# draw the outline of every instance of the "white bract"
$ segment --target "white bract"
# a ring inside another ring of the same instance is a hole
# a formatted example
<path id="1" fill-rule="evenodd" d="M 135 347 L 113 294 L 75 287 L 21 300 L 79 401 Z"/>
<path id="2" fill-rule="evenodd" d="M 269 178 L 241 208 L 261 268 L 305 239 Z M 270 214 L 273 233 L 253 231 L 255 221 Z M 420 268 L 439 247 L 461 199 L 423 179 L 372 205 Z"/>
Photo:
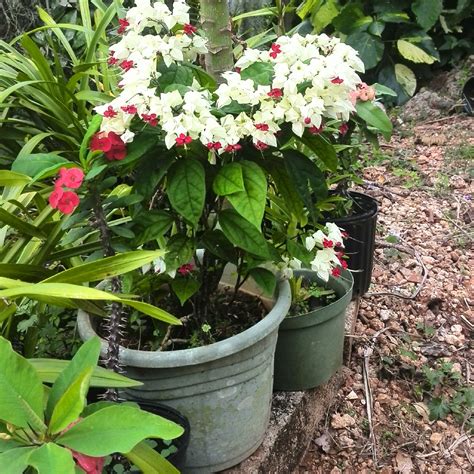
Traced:
<path id="1" fill-rule="evenodd" d="M 141 121 L 162 128 L 167 148 L 182 144 L 179 137 L 189 137 L 220 153 L 231 150 L 241 140 L 250 140 L 260 149 L 277 145 L 276 135 L 285 123 L 290 124 L 294 134 L 301 137 L 307 128 L 310 133 L 318 133 L 327 118 L 346 121 L 355 109 L 350 97 L 361 81 L 357 73 L 365 69 L 355 50 L 338 39 L 322 35 L 306 35 L 280 36 L 269 50 L 246 49 L 235 65 L 235 70 L 223 73 L 223 81 L 213 94 L 203 89 L 196 80 L 171 92 L 160 90 L 160 75 L 156 70 L 160 64 L 170 67 L 182 67 L 195 61 L 198 55 L 207 52 L 206 39 L 189 24 L 189 6 L 183 1 L 175 1 L 170 9 L 163 1 L 135 0 L 135 7 L 131 8 L 121 22 L 122 39 L 111 48 L 109 63 L 122 69 L 119 94 L 108 104 L 95 110 L 104 117 L 101 131 L 121 134 L 128 143 L 133 139 L 132 126 L 138 131 L 142 126 Z M 134 114 L 122 112 L 133 107 Z"/>

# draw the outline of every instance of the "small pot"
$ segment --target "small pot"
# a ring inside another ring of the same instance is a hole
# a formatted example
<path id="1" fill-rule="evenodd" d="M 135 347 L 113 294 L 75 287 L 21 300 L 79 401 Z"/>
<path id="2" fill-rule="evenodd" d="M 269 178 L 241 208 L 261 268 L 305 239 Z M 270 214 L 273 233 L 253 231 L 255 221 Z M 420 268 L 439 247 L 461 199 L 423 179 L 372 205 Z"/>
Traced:
<path id="1" fill-rule="evenodd" d="M 316 387 L 326 382 L 342 366 L 345 329 L 345 320 L 346 310 L 351 300 L 351 292 L 353 284 L 351 272 L 344 270 L 339 278 L 330 277 L 327 283 L 321 280 L 314 271 L 302 270 L 294 273 L 296 277 L 303 276 L 304 280 L 316 283 L 334 290 L 338 299 L 326 306 L 320 307 L 308 313 L 286 317 L 279 328 L 275 360 L 274 390 L 297 391 Z"/>
<path id="2" fill-rule="evenodd" d="M 370 286 L 374 259 L 376 227 L 378 208 L 377 200 L 367 195 L 361 193 L 350 191 L 350 195 L 354 202 L 353 208 L 353 212 L 350 216 L 329 220 L 345 230 L 349 234 L 349 238 L 345 242 L 345 251 L 349 258 L 348 265 L 352 272 L 354 281 L 353 290 L 353 297 L 361 296 L 367 292 Z"/>

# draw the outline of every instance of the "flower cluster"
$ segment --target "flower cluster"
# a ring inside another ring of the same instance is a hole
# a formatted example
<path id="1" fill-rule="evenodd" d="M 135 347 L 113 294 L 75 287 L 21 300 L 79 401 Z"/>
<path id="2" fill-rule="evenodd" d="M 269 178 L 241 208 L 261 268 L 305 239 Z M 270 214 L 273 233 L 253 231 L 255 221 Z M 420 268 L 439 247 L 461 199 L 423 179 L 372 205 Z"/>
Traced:
<path id="1" fill-rule="evenodd" d="M 71 214 L 80 203 L 79 196 L 74 191 L 66 190 L 63 188 L 75 189 L 79 188 L 82 184 L 84 178 L 84 174 L 82 170 L 78 168 L 61 168 L 58 174 L 58 178 L 55 183 L 54 190 L 49 197 L 49 202 L 52 208 L 56 209 L 65 214 Z"/>
<path id="2" fill-rule="evenodd" d="M 376 95 L 375 89 L 371 86 L 368 86 L 366 83 L 362 82 L 358 84 L 356 90 L 350 92 L 350 98 L 353 105 L 355 105 L 358 99 L 364 102 L 374 100 Z"/>
<path id="3" fill-rule="evenodd" d="M 103 152 L 106 158 L 111 161 L 114 160 L 121 160 L 125 158 L 127 152 L 125 143 L 122 137 L 113 132 L 107 133 L 103 132 L 97 134 L 91 139 L 90 146 L 91 151 L 99 151 Z"/>
<path id="4" fill-rule="evenodd" d="M 334 223 L 326 223 L 325 228 L 317 231 L 306 237 L 305 244 L 306 249 L 314 255 L 313 259 L 310 263 L 311 269 L 316 272 L 322 280 L 328 281 L 330 275 L 338 278 L 341 274 L 341 268 L 346 269 L 348 264 L 344 258 L 344 239 L 348 237 L 347 233 L 343 231 Z M 293 278 L 293 270 L 298 270 L 302 268 L 302 263 L 299 259 L 283 256 L 282 261 L 276 266 L 282 278 Z"/>
<path id="5" fill-rule="evenodd" d="M 322 132 L 325 120 L 347 121 L 355 109 L 351 98 L 361 81 L 357 73 L 364 70 L 362 62 L 353 48 L 325 35 L 281 36 L 266 50 L 246 49 L 236 64 L 235 70 L 223 73 L 223 81 L 214 93 L 203 89 L 197 81 L 178 89 L 161 91 L 157 86 L 160 82 L 159 64 L 182 66 L 186 62 L 195 60 L 196 55 L 206 51 L 206 41 L 189 22 L 188 8 L 184 2 L 176 0 L 170 10 L 162 0 L 150 4 L 150 0 L 136 0 L 136 7 L 130 9 L 121 23 L 122 40 L 112 47 L 109 63 L 121 68 L 120 94 L 109 103 L 95 109 L 103 118 L 101 133 L 107 136 L 114 132 L 126 144 L 133 140 L 135 131 L 145 125 L 161 128 L 167 148 L 186 145 L 197 140 L 214 153 L 235 152 L 243 140 L 250 139 L 258 150 L 278 145 L 276 135 L 284 124 L 290 124 L 295 135 L 301 137 L 305 131 L 315 134 Z M 228 105 L 235 113 L 225 113 Z"/>

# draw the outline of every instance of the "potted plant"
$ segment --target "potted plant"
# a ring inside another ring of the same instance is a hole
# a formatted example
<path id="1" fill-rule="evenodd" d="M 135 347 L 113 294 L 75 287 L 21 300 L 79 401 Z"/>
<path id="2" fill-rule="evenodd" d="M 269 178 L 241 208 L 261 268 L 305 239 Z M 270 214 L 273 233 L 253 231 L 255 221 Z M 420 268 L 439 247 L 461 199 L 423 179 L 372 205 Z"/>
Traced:
<path id="1" fill-rule="evenodd" d="M 307 236 L 304 244 L 309 254 L 302 257 L 304 262 L 294 258 L 290 260 L 284 271 L 289 279 L 292 292 L 292 305 L 288 314 L 279 328 L 275 360 L 274 389 L 294 391 L 317 387 L 328 380 L 342 365 L 345 328 L 345 314 L 351 299 L 353 280 L 351 273 L 347 269 L 347 264 L 344 255 L 343 233 L 333 223 L 327 223 L 325 227 Z"/>
<path id="2" fill-rule="evenodd" d="M 40 474 L 85 472 L 91 474 L 100 474 L 103 470 L 105 457 L 113 453 L 121 453 L 135 466 L 151 473 L 179 473 L 177 469 L 163 458 L 144 441 L 148 438 L 157 438 L 172 440 L 181 436 L 185 429 L 172 421 L 142 410 L 134 404 L 114 403 L 104 401 L 87 405 L 86 396 L 92 377 L 103 377 L 104 370 L 94 373 L 100 352 L 99 340 L 95 338 L 84 344 L 70 362 L 63 366 L 62 370 L 53 377 L 54 381 L 50 387 L 45 386 L 41 376 L 47 366 L 48 374 L 46 381 L 51 382 L 51 372 L 57 372 L 54 361 L 32 364 L 14 351 L 8 341 L 0 337 L 0 464 L 4 473 L 21 473 L 33 467 Z M 108 372 L 107 381 L 108 386 L 119 386 L 136 385 L 134 381 Z"/>
<path id="3" fill-rule="evenodd" d="M 208 39 L 190 22 L 186 4 L 177 1 L 169 9 L 163 2 L 138 1 L 120 21 L 120 40 L 112 46 L 107 63 L 120 73 L 120 89 L 110 103 L 98 109 L 81 146 L 77 161 L 68 168 L 74 174 L 82 173 L 81 185 L 70 190 L 62 170 L 49 199 L 51 206 L 68 215 L 70 228 L 98 233 L 106 256 L 138 248 L 167 250 L 141 272 L 111 279 L 113 293 L 147 293 L 151 299 L 167 294 L 160 302 L 170 307 L 181 322 L 181 329 L 154 326 L 155 351 L 118 347 L 126 320 L 120 302 L 113 306 L 105 334 L 113 335 L 102 345 L 108 368 L 119 369 L 145 383 L 140 389 L 125 389 L 124 394 L 137 400 L 164 401 L 188 416 L 193 431 L 186 468 L 210 472 L 235 465 L 257 448 L 263 438 L 270 414 L 274 352 L 278 328 L 290 305 L 289 282 L 279 280 L 264 266 L 270 262 L 278 264 L 286 254 L 293 256 L 296 247 L 271 224 L 276 209 L 285 202 L 292 211 L 289 223 L 297 236 L 309 221 L 317 224 L 316 202 L 327 198 L 328 188 L 323 169 L 338 166 L 333 137 L 355 109 L 349 97 L 361 81 L 356 72 L 364 68 L 353 48 L 324 35 L 281 37 L 266 50 L 246 49 L 234 66 L 226 2 L 201 1 L 201 23 Z M 275 303 L 266 316 L 257 299 L 244 297 L 241 288 L 253 280 Z M 96 328 L 87 311 L 79 311 L 79 329 L 84 339 L 93 336 Z M 206 72 L 194 62 L 198 54 L 205 54 Z M 219 291 L 219 283 L 227 284 L 233 276 L 232 291 Z M 133 312 L 130 319 L 140 318 Z"/>
<path id="4" fill-rule="evenodd" d="M 351 184 L 363 184 L 358 174 L 359 168 L 360 146 L 364 139 L 378 147 L 378 134 L 382 134 L 385 139 L 389 140 L 392 129 L 392 124 L 383 109 L 381 103 L 376 101 L 376 96 L 387 95 L 397 96 L 395 92 L 388 88 L 379 84 L 369 86 L 363 82 L 358 85 L 356 90 L 351 93 L 351 99 L 355 106 L 356 112 L 340 131 L 339 140 L 339 160 L 337 173 L 331 173 L 329 178 L 332 183 L 337 183 L 336 187 L 331 191 L 330 204 L 323 212 L 325 218 L 330 220 L 346 231 L 350 236 L 346 243 L 346 253 L 348 257 L 348 263 L 354 277 L 353 296 L 360 296 L 367 292 L 370 285 L 375 247 L 375 240 L 378 205 L 377 200 L 366 194 L 350 190 Z"/>

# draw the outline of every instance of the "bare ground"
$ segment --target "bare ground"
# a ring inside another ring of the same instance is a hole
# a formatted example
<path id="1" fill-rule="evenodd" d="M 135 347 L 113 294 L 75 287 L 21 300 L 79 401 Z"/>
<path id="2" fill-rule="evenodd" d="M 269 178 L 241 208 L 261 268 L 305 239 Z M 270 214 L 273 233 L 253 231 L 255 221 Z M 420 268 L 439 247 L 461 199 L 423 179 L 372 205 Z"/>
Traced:
<path id="1" fill-rule="evenodd" d="M 381 205 L 378 223 L 378 241 L 373 279 L 369 294 L 362 299 L 354 337 L 354 349 L 349 366 L 351 373 L 324 425 L 320 426 L 299 469 L 298 473 L 412 473 L 474 473 L 473 428 L 474 399 L 472 381 L 474 354 L 471 337 L 474 327 L 474 277 L 471 271 L 473 264 L 474 211 L 473 198 L 474 119 L 463 115 L 420 124 L 412 128 L 399 126 L 396 136 L 377 153 L 365 157 L 365 191 L 378 199 Z"/>

